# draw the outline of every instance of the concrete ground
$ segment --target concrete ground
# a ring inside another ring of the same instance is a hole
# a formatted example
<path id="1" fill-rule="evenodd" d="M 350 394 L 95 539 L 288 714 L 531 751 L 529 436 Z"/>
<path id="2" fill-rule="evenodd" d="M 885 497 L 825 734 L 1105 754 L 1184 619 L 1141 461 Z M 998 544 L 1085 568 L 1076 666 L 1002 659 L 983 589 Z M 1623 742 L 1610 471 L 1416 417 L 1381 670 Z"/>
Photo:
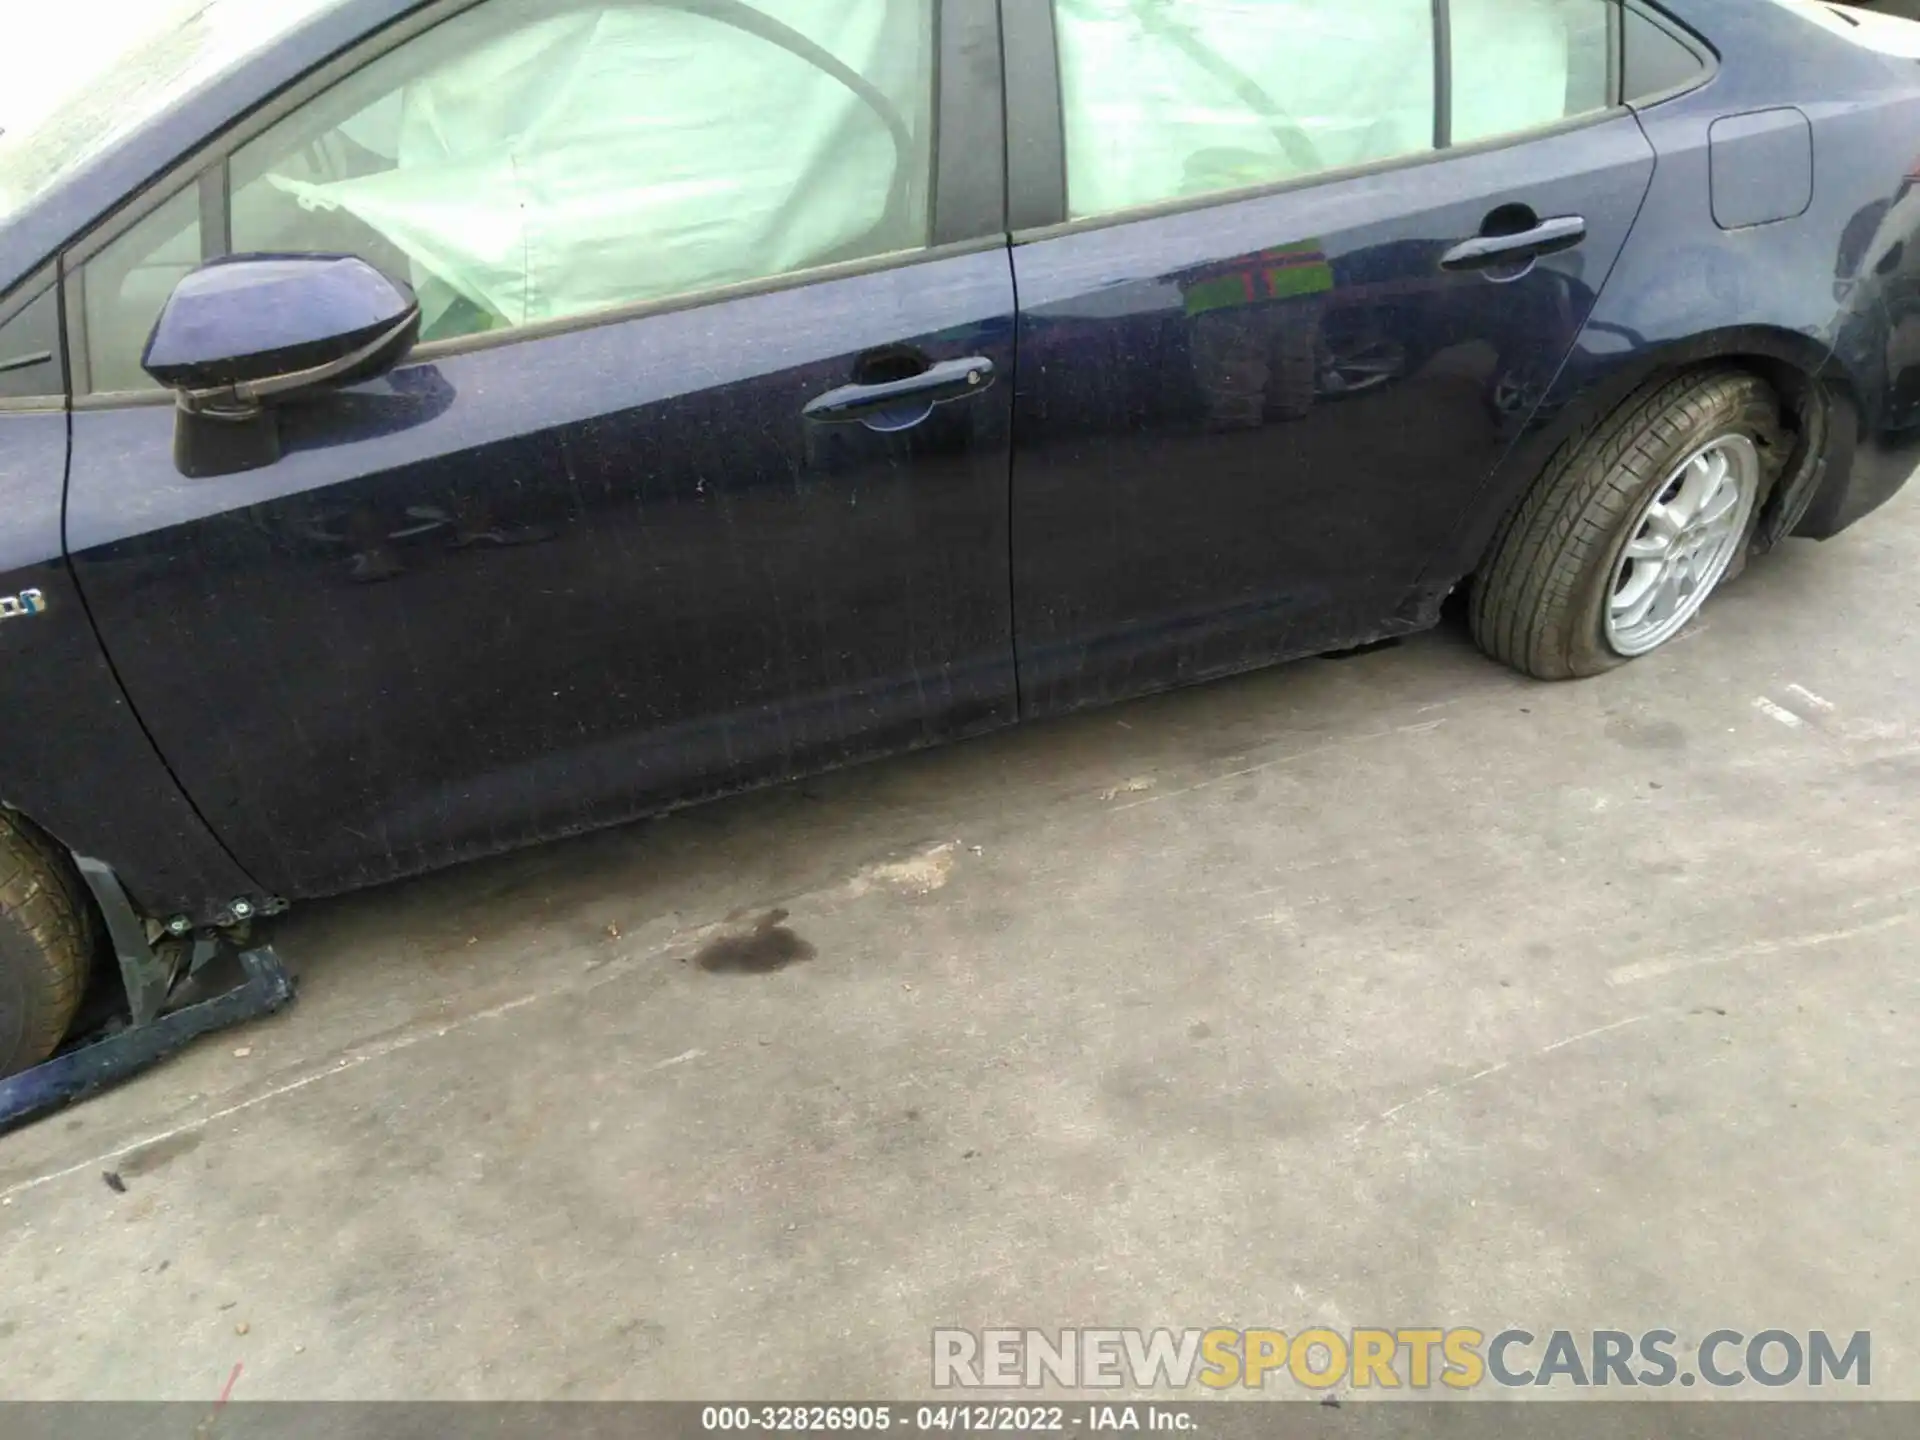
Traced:
<path id="1" fill-rule="evenodd" d="M 1603 680 L 1548 687 L 1479 659 L 1457 627 L 1358 658 L 1311 662 L 874 766 L 297 912 L 279 933 L 305 984 L 288 1015 L 212 1041 L 120 1091 L 0 1141 L 0 1395 L 208 1398 L 242 1365 L 235 1397 L 895 1397 L 927 1392 L 932 1326 L 1448 1325 L 1596 1328 L 1872 1330 L 1874 1395 L 1920 1397 L 1915 1319 L 1920 886 L 1920 493 L 1846 535 L 1756 564 L 1679 643 Z"/>

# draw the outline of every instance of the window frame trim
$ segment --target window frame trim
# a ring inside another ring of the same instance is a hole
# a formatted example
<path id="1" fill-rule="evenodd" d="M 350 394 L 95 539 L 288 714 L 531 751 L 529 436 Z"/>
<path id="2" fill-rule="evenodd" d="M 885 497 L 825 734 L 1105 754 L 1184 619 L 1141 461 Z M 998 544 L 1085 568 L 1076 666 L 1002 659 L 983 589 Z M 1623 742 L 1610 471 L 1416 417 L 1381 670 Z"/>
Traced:
<path id="1" fill-rule="evenodd" d="M 1654 4 L 1641 0 L 1617 0 L 1617 8 L 1621 13 L 1617 27 L 1621 32 L 1617 43 L 1618 95 L 1621 104 L 1634 112 L 1692 93 L 1708 84 L 1717 76 L 1721 62 L 1717 51 L 1706 39 Z M 1624 38 L 1624 12 L 1629 9 L 1665 33 L 1693 55 L 1700 68 L 1689 81 L 1641 96 L 1627 96 L 1626 89 Z"/>
<path id="2" fill-rule="evenodd" d="M 1450 143 L 1424 151 L 1327 169 L 1277 181 L 1180 197 L 1074 219 L 1067 213 L 1064 126 L 1064 94 L 1053 27 L 1053 0 L 1002 0 L 1008 58 L 1007 89 L 1009 179 L 1008 216 L 1014 245 L 1231 204 L 1487 153 L 1631 116 L 1634 107 L 1621 100 L 1621 10 L 1635 0 L 1597 0 L 1608 5 L 1608 105 L 1546 124 L 1463 144 Z M 1434 99 L 1436 140 L 1451 96 L 1451 0 L 1433 0 L 1436 82 Z M 1442 64 L 1446 65 L 1445 86 L 1440 85 Z"/>
<path id="3" fill-rule="evenodd" d="M 1068 217 L 1064 124 L 1064 89 L 1059 67 L 1053 0 L 1001 0 L 1007 121 L 1007 222 L 1012 235 L 1061 223 Z"/>
<path id="4" fill-rule="evenodd" d="M 980 64 L 983 51 L 997 61 L 1003 52 L 997 0 L 927 0 L 933 16 L 928 210 L 929 242 L 923 246 L 493 331 L 415 345 L 402 365 L 759 295 L 1006 245 L 1005 106 L 1001 66 Z M 196 184 L 200 189 L 201 263 L 230 254 L 230 159 L 234 153 L 310 101 L 386 54 L 487 0 L 437 0 L 395 20 L 330 57 L 206 139 L 61 249 L 62 319 L 67 341 L 67 402 L 76 411 L 174 403 L 169 390 L 99 391 L 92 390 L 83 294 L 85 265 L 143 219 Z M 993 226 L 986 233 L 942 238 L 942 219 L 952 230 Z M 965 84 L 970 62 L 975 81 L 991 73 L 991 87 Z"/>
<path id="5" fill-rule="evenodd" d="M 1606 94 L 1610 106 L 1624 105 L 1624 83 L 1625 61 L 1624 46 L 1625 0 L 1614 0 L 1609 6 L 1607 29 L 1608 44 Z"/>

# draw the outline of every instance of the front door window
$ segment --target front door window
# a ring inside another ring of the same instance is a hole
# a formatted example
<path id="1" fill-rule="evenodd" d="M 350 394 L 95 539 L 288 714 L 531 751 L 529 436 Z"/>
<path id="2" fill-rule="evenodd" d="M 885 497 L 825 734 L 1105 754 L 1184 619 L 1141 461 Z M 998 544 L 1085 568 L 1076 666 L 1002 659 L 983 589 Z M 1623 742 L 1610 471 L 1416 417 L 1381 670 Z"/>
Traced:
<path id="1" fill-rule="evenodd" d="M 890 0 L 773 0 L 686 8 L 626 0 L 487 0 L 376 59 L 267 129 L 231 156 L 231 249 L 235 252 L 354 252 L 414 286 L 423 304 L 423 341 L 448 340 L 675 297 L 926 245 L 930 210 L 933 15 L 930 5 Z M 203 256 L 196 196 L 191 186 L 88 263 L 84 287 L 93 391 L 149 389 L 137 362 L 147 334 L 173 282 Z"/>

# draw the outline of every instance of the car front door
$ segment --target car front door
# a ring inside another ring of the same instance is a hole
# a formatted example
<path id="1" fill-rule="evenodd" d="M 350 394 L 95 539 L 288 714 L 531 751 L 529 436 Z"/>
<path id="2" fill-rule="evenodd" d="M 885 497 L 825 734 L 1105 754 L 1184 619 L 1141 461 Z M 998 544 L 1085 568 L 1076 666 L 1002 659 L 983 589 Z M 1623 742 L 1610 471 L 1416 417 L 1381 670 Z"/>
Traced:
<path id="1" fill-rule="evenodd" d="M 1652 176 L 1653 150 L 1615 96 L 1617 11 L 1607 0 L 1286 0 L 1007 0 L 1010 194 L 1021 318 L 1014 509 L 1016 633 L 1024 709 L 1055 712 L 1429 624 L 1442 596 L 1417 592 L 1422 564 L 1455 526 L 1567 353 L 1621 248 Z"/>
<path id="2" fill-rule="evenodd" d="M 347 888 L 749 784 L 989 728 L 1015 718 L 1007 528 L 1014 295 L 1004 237 L 997 15 L 985 1 L 918 0 L 487 0 L 440 5 L 222 138 L 67 258 L 76 386 L 66 536 L 81 589 L 133 707 L 207 822 L 262 883 L 293 896 Z M 187 479 L 173 458 L 175 410 L 139 369 L 142 340 L 173 283 L 204 258 L 273 251 L 354 252 L 414 286 L 423 306 L 422 344 L 388 377 L 279 412 L 281 458 L 261 469 Z"/>

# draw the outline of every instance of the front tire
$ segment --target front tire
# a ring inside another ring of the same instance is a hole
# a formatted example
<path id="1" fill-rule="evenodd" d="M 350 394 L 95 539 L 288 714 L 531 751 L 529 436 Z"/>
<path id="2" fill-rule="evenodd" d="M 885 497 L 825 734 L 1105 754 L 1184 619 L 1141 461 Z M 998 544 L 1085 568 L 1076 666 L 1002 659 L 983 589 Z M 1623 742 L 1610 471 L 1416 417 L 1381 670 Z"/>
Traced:
<path id="1" fill-rule="evenodd" d="M 1490 561 L 1472 585 L 1469 615 L 1475 641 L 1490 655 L 1538 679 L 1565 679 L 1598 674 L 1663 645 L 1686 626 L 1718 583 L 1741 566 L 1758 516 L 1779 468 L 1780 428 L 1776 398 L 1764 381 L 1744 371 L 1722 368 L 1658 382 L 1636 393 L 1596 428 L 1564 445 L 1497 536 Z"/>
<path id="2" fill-rule="evenodd" d="M 0 1078 L 44 1061 L 57 1048 L 78 1009 L 88 971 L 90 924 L 81 880 L 58 847 L 14 814 L 0 808 Z"/>

